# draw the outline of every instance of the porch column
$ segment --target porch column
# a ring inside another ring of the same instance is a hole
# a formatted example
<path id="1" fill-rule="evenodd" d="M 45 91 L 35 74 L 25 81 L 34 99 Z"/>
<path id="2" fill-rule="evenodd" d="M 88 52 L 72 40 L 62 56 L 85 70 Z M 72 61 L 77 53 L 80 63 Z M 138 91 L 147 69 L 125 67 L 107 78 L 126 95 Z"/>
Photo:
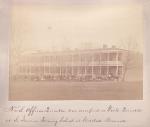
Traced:
<path id="1" fill-rule="evenodd" d="M 86 65 L 87 67 L 87 63 L 86 59 L 87 61 L 86 56 L 85 54 L 85 63 L 84 61 L 85 65 L 84 63 L 85 67 L 85 76 L 87 74 Z"/>
<path id="2" fill-rule="evenodd" d="M 100 52 L 99 59 L 99 63 L 100 67 L 99 65 L 100 68 L 99 73 L 101 76 L 101 54 Z"/>
<path id="3" fill-rule="evenodd" d="M 94 75 L 93 76 L 93 71 L 94 67 L 93 69 L 94 64 L 93 59 L 93 53 L 92 56 L 92 80 Z"/>
<path id="4" fill-rule="evenodd" d="M 117 65 L 116 68 L 116 74 L 118 77 L 118 50 L 116 56 L 116 61 Z"/>
<path id="5" fill-rule="evenodd" d="M 71 74 L 72 76 L 74 72 L 73 71 L 74 62 L 73 61 L 73 53 L 71 56 Z"/>
<path id="6" fill-rule="evenodd" d="M 79 65 L 80 59 L 80 55 L 78 53 L 77 58 L 77 77 L 79 74 L 79 67 L 80 63 Z"/>
<path id="7" fill-rule="evenodd" d="M 109 55 L 110 53 L 108 51 L 107 56 L 107 77 L 109 74 Z"/>

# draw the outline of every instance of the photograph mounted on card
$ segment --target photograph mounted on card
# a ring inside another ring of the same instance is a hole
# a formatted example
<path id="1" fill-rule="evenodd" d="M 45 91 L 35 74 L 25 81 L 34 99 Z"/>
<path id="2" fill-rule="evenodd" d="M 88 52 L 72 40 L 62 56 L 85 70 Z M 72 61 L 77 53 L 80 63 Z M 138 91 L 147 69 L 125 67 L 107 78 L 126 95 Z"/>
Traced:
<path id="1" fill-rule="evenodd" d="M 10 80 L 9 87 L 9 100 L 13 101 L 34 100 L 143 100 L 143 48 L 144 36 L 143 29 L 144 25 L 143 18 L 143 10 L 142 5 L 136 2 L 135 3 L 115 4 L 106 4 L 98 2 L 96 5 L 94 2 L 84 3 L 76 2 L 67 4 L 67 2 L 57 3 L 47 3 L 43 4 L 31 2 L 17 2 L 12 7 L 11 19 L 12 29 L 12 40 L 10 44 L 10 59 L 9 66 L 10 64 L 9 79 Z"/>

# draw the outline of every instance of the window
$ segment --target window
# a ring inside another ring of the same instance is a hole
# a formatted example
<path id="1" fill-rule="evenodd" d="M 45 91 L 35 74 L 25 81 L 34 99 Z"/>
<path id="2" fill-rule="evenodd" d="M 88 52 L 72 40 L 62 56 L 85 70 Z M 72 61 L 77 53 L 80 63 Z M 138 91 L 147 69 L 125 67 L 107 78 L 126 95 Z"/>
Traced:
<path id="1" fill-rule="evenodd" d="M 103 61 L 107 61 L 107 55 L 108 57 L 107 53 L 102 53 L 101 56 L 101 60 Z"/>
<path id="2" fill-rule="evenodd" d="M 116 59 L 117 53 L 110 53 L 109 56 L 109 61 L 116 61 Z"/>

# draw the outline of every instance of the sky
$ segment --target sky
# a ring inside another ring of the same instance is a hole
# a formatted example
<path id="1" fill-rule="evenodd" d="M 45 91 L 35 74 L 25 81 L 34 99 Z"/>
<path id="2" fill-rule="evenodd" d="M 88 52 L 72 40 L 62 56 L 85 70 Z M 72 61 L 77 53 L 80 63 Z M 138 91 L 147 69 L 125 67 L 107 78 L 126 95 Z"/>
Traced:
<path id="1" fill-rule="evenodd" d="M 96 3 L 92 4 L 74 4 L 70 5 L 66 4 L 14 4 L 12 11 L 12 43 L 16 48 L 24 51 L 43 50 L 56 50 L 88 48 L 101 48 L 103 44 L 107 44 L 108 46 L 115 45 L 120 48 L 127 48 L 128 43 L 133 43 L 130 47 L 140 51 L 144 50 L 143 49 L 143 10 L 142 5 L 137 3 L 119 4 L 103 4 Z"/>

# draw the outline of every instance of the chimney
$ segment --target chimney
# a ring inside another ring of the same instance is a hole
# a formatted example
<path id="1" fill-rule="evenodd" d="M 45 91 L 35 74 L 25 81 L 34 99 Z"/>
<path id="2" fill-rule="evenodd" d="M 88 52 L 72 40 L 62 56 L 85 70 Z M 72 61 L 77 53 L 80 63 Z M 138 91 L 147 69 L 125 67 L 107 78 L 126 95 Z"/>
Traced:
<path id="1" fill-rule="evenodd" d="M 112 49 L 115 49 L 117 47 L 114 45 L 112 45 Z"/>
<path id="2" fill-rule="evenodd" d="M 103 48 L 105 49 L 109 47 L 105 44 L 103 44 Z"/>

